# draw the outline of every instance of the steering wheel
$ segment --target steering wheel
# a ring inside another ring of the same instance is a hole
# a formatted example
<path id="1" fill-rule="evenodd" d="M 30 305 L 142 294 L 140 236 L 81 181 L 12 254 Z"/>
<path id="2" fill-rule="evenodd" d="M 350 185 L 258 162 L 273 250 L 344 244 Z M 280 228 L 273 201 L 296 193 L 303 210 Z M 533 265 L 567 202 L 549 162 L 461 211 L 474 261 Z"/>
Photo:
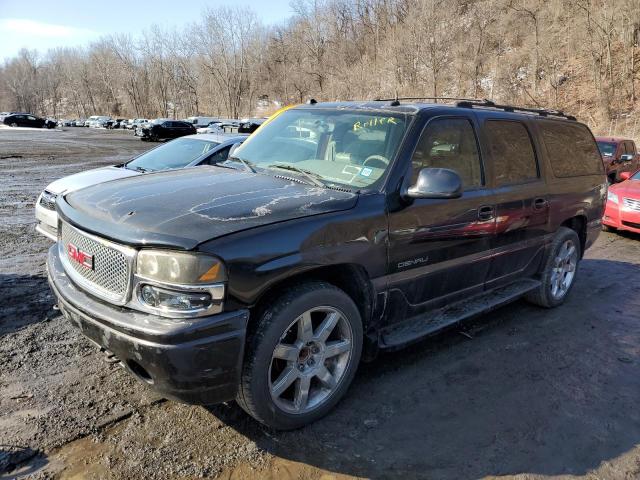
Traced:
<path id="1" fill-rule="evenodd" d="M 368 157 L 367 157 L 363 163 L 363 166 L 371 166 L 384 169 L 385 168 L 389 165 L 389 160 L 385 157 L 381 155 L 372 155 Z M 378 165 L 382 164 L 382 166 L 377 166 L 374 164 L 378 163 Z M 373 163 L 373 165 L 370 165 L 369 162 Z"/>

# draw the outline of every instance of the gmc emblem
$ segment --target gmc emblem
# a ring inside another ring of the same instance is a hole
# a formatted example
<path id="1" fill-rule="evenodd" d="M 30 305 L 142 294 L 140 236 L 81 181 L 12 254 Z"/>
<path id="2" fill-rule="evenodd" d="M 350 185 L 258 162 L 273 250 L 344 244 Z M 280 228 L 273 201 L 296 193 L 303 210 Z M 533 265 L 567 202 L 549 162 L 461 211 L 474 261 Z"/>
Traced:
<path id="1" fill-rule="evenodd" d="M 82 251 L 78 247 L 71 243 L 70 242 L 67 246 L 68 257 L 81 265 L 86 268 L 93 270 L 94 268 L 94 256 Z"/>

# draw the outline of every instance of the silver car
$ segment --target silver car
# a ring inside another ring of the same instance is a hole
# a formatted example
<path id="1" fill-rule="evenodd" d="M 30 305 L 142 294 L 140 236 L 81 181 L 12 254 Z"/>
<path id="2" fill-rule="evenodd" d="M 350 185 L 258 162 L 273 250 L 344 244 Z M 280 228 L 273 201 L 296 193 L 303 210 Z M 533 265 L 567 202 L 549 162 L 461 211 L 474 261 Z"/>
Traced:
<path id="1" fill-rule="evenodd" d="M 144 153 L 124 164 L 94 169 L 64 177 L 49 184 L 39 196 L 36 203 L 35 214 L 37 222 L 36 231 L 57 242 L 58 230 L 58 218 L 55 205 L 57 197 L 95 184 L 150 172 L 189 167 L 205 164 L 217 164 L 226 161 L 233 145 L 241 144 L 249 135 L 205 135 L 201 134 L 186 136 L 170 141 Z"/>

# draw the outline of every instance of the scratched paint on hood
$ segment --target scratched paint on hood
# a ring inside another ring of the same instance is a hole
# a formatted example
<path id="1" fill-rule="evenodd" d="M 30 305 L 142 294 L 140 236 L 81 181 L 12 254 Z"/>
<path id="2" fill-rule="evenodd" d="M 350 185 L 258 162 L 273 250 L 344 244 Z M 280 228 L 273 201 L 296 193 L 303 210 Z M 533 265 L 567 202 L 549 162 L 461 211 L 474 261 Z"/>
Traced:
<path id="1" fill-rule="evenodd" d="M 192 248 L 199 243 L 238 231 L 291 219 L 353 208 L 358 194 L 334 190 L 275 177 L 271 175 L 207 166 L 157 173 L 123 179 L 90 187 L 67 195 L 64 200 L 73 208 L 63 212 L 81 226 L 87 224 L 87 229 L 116 240 L 120 239 L 125 243 L 172 243 L 182 248 Z"/>

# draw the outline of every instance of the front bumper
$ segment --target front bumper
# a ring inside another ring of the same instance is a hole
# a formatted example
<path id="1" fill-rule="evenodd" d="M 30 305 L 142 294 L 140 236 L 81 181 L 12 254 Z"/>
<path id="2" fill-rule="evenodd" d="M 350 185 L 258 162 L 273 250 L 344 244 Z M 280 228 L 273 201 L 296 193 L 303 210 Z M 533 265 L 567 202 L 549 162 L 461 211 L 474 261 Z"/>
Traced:
<path id="1" fill-rule="evenodd" d="M 50 210 L 42 206 L 40 202 L 42 193 L 37 200 L 35 210 L 35 216 L 37 221 L 35 230 L 44 235 L 55 242 L 57 239 L 57 228 L 58 218 L 56 210 Z"/>
<path id="2" fill-rule="evenodd" d="M 623 205 L 618 204 L 608 201 L 606 207 L 602 221 L 603 224 L 616 229 L 630 231 L 636 233 L 640 233 L 640 212 L 626 209 Z M 622 197 L 619 201 L 623 201 Z"/>
<path id="3" fill-rule="evenodd" d="M 76 287 L 64 272 L 56 246 L 52 246 L 48 253 L 47 267 L 50 285 L 58 300 L 58 305 L 66 318 L 93 342 L 115 355 L 125 369 L 139 380 L 168 398 L 191 404 L 213 404 L 231 400 L 235 398 L 239 382 L 244 349 L 248 310 L 241 310 L 187 320 L 161 317 L 111 305 L 98 300 Z"/>

